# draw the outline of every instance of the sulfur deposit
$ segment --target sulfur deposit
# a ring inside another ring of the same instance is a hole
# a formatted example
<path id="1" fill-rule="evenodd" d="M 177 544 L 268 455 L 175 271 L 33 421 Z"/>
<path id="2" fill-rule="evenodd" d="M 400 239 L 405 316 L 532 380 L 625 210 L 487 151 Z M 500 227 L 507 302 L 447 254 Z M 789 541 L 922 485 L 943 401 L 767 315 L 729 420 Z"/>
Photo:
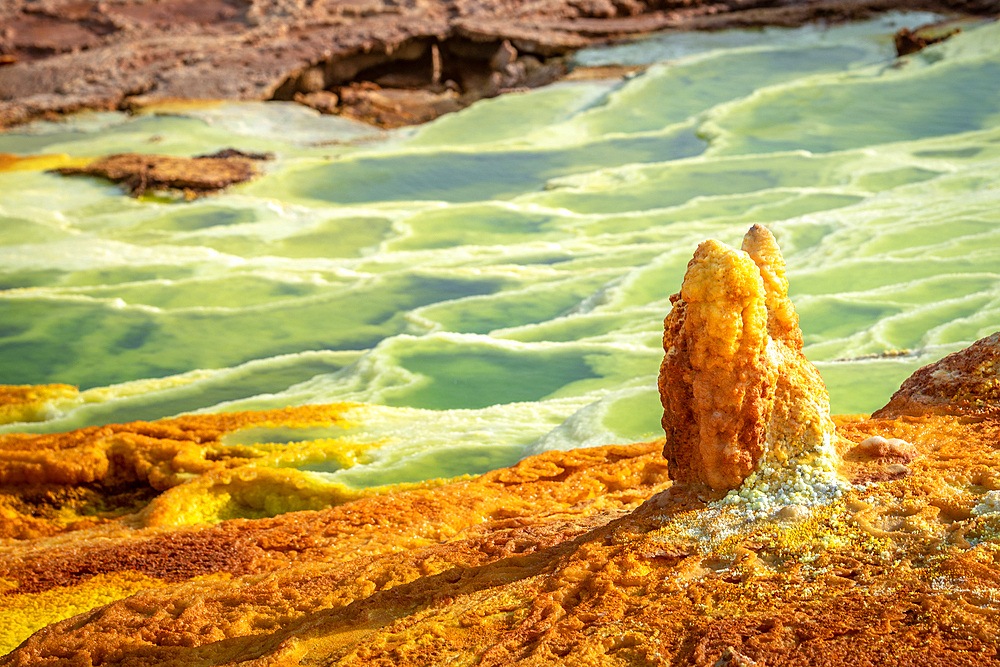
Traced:
<path id="1" fill-rule="evenodd" d="M 338 443 L 292 443 L 291 454 L 263 444 L 228 446 L 224 434 L 258 424 L 340 423 L 361 414 L 348 406 L 309 406 L 273 412 L 191 416 L 44 436 L 8 435 L 0 438 L 1 490 L 13 499 L 50 498 L 49 514 L 12 501 L 7 510 L 35 520 L 31 530 L 0 542 L 0 619 L 0 666 L 73 665 L 475 665 L 912 666 L 1000 665 L 1000 422 L 986 370 L 999 360 L 994 336 L 915 375 L 904 386 L 906 396 L 958 397 L 947 412 L 939 409 L 829 418 L 822 382 L 800 353 L 801 342 L 777 246 L 766 229 L 754 227 L 740 252 L 710 241 L 699 247 L 667 323 L 667 356 L 661 381 L 665 406 L 689 418 L 668 415 L 668 441 L 546 452 L 474 479 L 339 498 L 293 474 L 293 459 L 316 455 L 359 456 Z M 144 490 L 114 516 L 67 523 L 57 503 L 80 497 L 69 513 L 85 514 L 87 492 Z M 828 480 L 836 492 L 817 492 Z"/>
<path id="2" fill-rule="evenodd" d="M 281 493 L 287 510 L 295 506 L 295 482 L 301 488 L 305 480 L 295 479 L 281 467 L 296 459 L 320 455 L 351 458 L 351 447 L 334 442 L 315 442 L 280 448 L 263 443 L 252 447 L 224 444 L 224 435 L 248 428 L 278 424 L 299 427 L 344 424 L 349 405 L 329 405 L 283 410 L 183 416 L 174 419 L 90 427 L 63 434 L 0 434 L 0 538 L 33 538 L 96 526 L 143 510 L 141 516 L 132 517 L 132 524 L 184 523 L 188 517 L 226 516 L 228 504 L 259 505 L 266 500 L 253 498 L 252 483 Z M 21 406 L 21 415 L 46 404 L 53 397 L 76 396 L 75 388 L 51 384 L 31 391 L 23 387 L 0 387 L 0 396 L 8 396 L 8 405 Z M 305 499 L 306 507 L 335 500 Z"/>
<path id="3" fill-rule="evenodd" d="M 77 388 L 69 385 L 61 384 L 52 384 L 39 386 L 23 385 L 14 386 L 10 385 L 0 386 L 0 425 L 9 423 L 38 421 L 43 419 L 58 406 L 75 401 L 79 395 Z"/>
<path id="4" fill-rule="evenodd" d="M 659 391 L 664 408 L 663 425 L 666 435 L 665 453 L 673 480 L 687 485 L 703 485 L 722 492 L 746 485 L 732 500 L 749 499 L 758 504 L 772 502 L 813 502 L 839 493 L 833 423 L 829 415 L 829 397 L 818 371 L 802 354 L 802 337 L 794 307 L 788 297 L 785 264 L 773 235 L 758 223 L 746 233 L 740 252 L 712 239 L 701 243 L 689 264 L 680 293 L 671 297 L 673 308 L 664 323 L 664 358 L 659 375 Z"/>

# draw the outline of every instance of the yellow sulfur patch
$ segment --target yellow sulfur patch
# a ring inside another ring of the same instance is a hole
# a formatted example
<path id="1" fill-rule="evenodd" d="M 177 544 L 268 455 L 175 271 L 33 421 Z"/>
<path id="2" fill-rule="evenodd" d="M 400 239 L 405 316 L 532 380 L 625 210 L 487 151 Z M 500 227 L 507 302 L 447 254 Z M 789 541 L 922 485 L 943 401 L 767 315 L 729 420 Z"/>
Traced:
<path id="1" fill-rule="evenodd" d="M 141 590 L 165 587 L 165 582 L 134 572 L 123 572 L 112 575 L 98 575 L 79 585 L 51 589 L 38 593 L 0 595 L 0 616 L 5 620 L 0 626 L 0 656 L 8 653 L 34 632 L 47 625 L 129 596 Z M 0 582 L 0 591 L 9 590 L 10 586 Z"/>
<path id="2" fill-rule="evenodd" d="M 170 99 L 159 99 L 149 104 L 137 105 L 131 110 L 138 114 L 160 114 L 164 115 L 177 114 L 182 114 L 188 111 L 210 109 L 216 108 L 224 105 L 228 102 L 224 100 L 198 99 L 189 99 L 174 98 Z"/>
<path id="3" fill-rule="evenodd" d="M 213 376 L 213 371 L 207 370 L 194 370 L 186 373 L 159 378 L 135 380 L 105 387 L 97 387 L 80 392 L 80 396 L 86 403 L 97 403 L 181 387 Z"/>
<path id="4" fill-rule="evenodd" d="M 41 421 L 48 418 L 50 412 L 72 404 L 77 404 L 80 400 L 80 393 L 76 387 L 64 384 L 51 384 L 49 385 L 0 385 L 0 425 L 17 422 Z M 4 154 L 0 154 L 0 172 L 4 169 Z"/>
<path id="5" fill-rule="evenodd" d="M 0 171 L 42 171 L 65 167 L 81 167 L 93 161 L 93 158 L 72 157 L 66 154 L 58 154 L 23 156 L 6 153 L 0 153 Z"/>
<path id="6" fill-rule="evenodd" d="M 279 515 L 290 511 L 319 510 L 372 494 L 370 491 L 350 489 L 342 485 L 322 482 L 296 470 L 247 466 L 238 469 L 213 471 L 167 491 L 152 501 L 142 513 L 145 526 L 177 526 L 216 522 L 237 518 L 260 518 Z"/>

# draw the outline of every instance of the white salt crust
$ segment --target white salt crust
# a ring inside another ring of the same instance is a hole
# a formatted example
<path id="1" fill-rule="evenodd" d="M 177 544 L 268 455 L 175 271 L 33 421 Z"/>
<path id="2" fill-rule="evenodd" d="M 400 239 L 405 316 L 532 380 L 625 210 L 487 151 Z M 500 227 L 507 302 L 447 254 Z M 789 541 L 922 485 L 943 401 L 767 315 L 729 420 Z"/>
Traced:
<path id="1" fill-rule="evenodd" d="M 975 516 L 993 515 L 1000 514 L 1000 491 L 994 490 L 986 493 L 982 498 L 981 502 L 972 509 L 972 514 Z"/>
<path id="2" fill-rule="evenodd" d="M 815 449 L 800 452 L 785 462 L 777 461 L 771 454 L 770 445 L 763 455 L 757 469 L 747 477 L 739 488 L 730 491 L 718 504 L 741 506 L 755 516 L 761 516 L 787 506 L 810 506 L 825 505 L 840 499 L 851 484 L 836 474 L 836 451 L 829 433 L 824 433 L 821 445 Z"/>

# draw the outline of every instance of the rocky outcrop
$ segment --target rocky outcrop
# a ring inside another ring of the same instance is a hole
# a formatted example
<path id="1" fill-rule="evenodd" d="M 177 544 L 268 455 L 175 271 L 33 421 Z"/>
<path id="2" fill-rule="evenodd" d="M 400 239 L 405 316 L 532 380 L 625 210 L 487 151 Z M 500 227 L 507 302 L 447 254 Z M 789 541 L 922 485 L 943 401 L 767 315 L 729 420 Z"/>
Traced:
<path id="1" fill-rule="evenodd" d="M 922 367 L 903 383 L 887 405 L 874 413 L 872 418 L 893 418 L 905 415 L 917 416 L 926 414 L 969 415 L 995 414 L 1000 412 L 1000 331 L 981 339 L 969 347 L 946 357 L 935 363 Z"/>
<path id="2" fill-rule="evenodd" d="M 57 170 L 64 175 L 85 175 L 100 176 L 121 184 L 132 196 L 140 197 L 148 190 L 171 190 L 181 192 L 188 200 L 223 189 L 231 185 L 251 180 L 259 174 L 256 162 L 272 158 L 269 154 L 250 154 L 232 149 L 226 149 L 215 154 L 189 158 L 151 154 L 115 154 L 94 161 L 82 167 L 64 167 Z"/>
<path id="3" fill-rule="evenodd" d="M 828 393 L 817 369 L 801 354 L 802 336 L 793 304 L 788 300 L 784 261 L 773 235 L 762 225 L 755 225 L 747 232 L 740 252 L 712 239 L 702 243 L 691 260 L 680 292 L 671 297 L 673 308 L 665 320 L 664 353 L 658 384 L 664 409 L 663 424 L 666 435 L 664 454 L 670 463 L 671 477 L 682 484 L 707 486 L 718 492 L 737 488 L 756 470 L 761 478 L 789 475 L 793 468 L 819 465 L 826 472 L 832 472 L 836 463 L 832 443 L 834 425 L 830 418 Z M 789 480 L 774 481 L 780 486 Z"/>
<path id="4" fill-rule="evenodd" d="M 941 42 L 960 32 L 960 29 L 948 29 L 948 22 L 940 24 L 932 24 L 921 26 L 914 30 L 902 28 L 894 35 L 894 42 L 898 58 L 923 50 L 928 46 Z"/>
<path id="5" fill-rule="evenodd" d="M 171 99 L 301 100 L 327 112 L 343 113 L 387 126 L 417 122 L 503 91 L 545 84 L 566 73 L 560 56 L 593 43 L 666 29 L 717 29 L 734 26 L 795 25 L 814 19 L 831 20 L 856 19 L 893 8 L 996 12 L 998 1 L 926 0 L 915 4 L 889 0 L 815 0 L 777 5 L 767 0 L 538 0 L 405 0 L 199 0 L 122 0 L 110 3 L 93 0 L 7 0 L 0 4 L 0 128 L 36 117 L 84 109 L 131 109 Z M 340 99 L 341 88 L 360 101 L 357 105 Z"/>

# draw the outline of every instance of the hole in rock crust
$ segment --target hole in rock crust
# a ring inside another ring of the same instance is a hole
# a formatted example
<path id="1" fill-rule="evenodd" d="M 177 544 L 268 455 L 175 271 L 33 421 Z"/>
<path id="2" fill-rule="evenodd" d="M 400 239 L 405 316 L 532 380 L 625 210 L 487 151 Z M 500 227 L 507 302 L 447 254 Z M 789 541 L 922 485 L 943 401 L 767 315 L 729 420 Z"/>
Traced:
<path id="1" fill-rule="evenodd" d="M 392 48 L 380 46 L 370 50 L 323 61 L 291 74 L 276 90 L 271 99 L 297 101 L 325 113 L 337 114 L 386 128 L 423 123 L 443 114 L 463 108 L 478 100 L 517 90 L 534 88 L 554 82 L 567 74 L 567 64 L 562 56 L 518 51 L 509 40 L 476 41 L 455 35 L 446 39 L 414 38 Z"/>

